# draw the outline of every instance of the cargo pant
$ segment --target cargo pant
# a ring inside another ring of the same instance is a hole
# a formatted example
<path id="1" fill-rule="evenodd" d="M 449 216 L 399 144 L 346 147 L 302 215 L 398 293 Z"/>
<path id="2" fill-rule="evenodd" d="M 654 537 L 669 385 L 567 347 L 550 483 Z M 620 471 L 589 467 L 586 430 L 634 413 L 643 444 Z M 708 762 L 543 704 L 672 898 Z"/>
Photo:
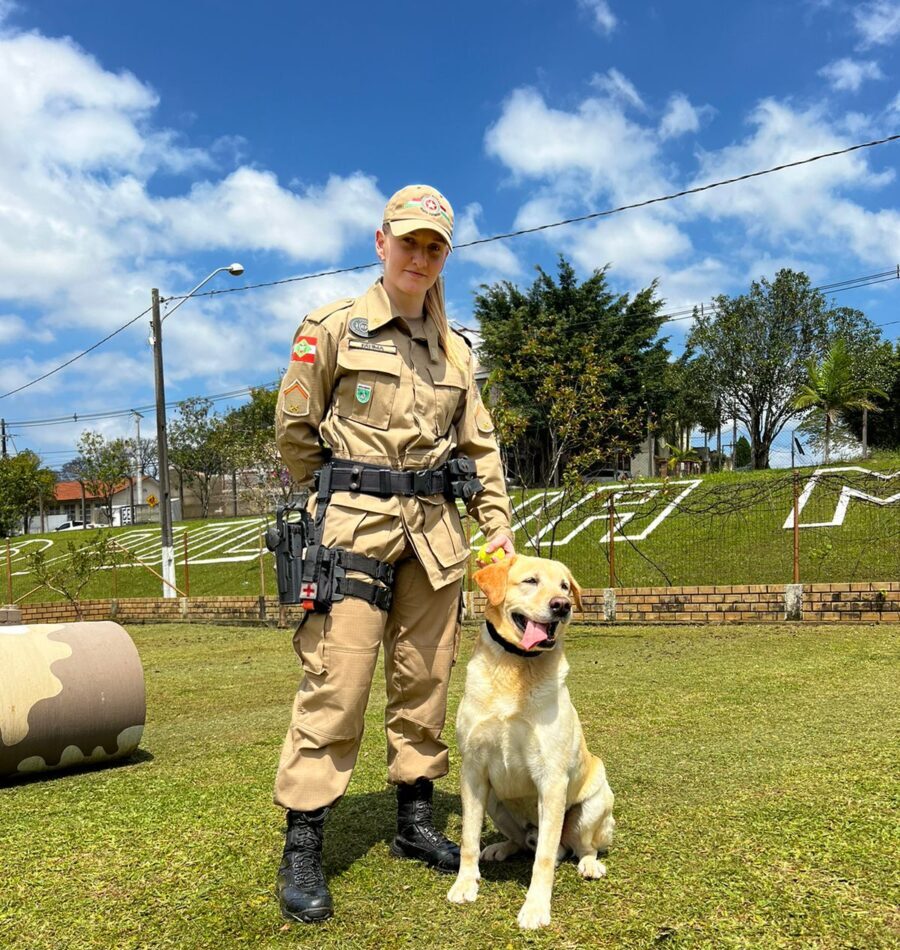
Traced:
<path id="1" fill-rule="evenodd" d="M 435 779 L 447 774 L 449 763 L 447 745 L 440 739 L 445 720 L 449 676 L 459 647 L 461 582 L 457 580 L 434 590 L 410 543 L 400 518 L 385 513 L 341 506 L 339 493 L 332 498 L 324 521 L 323 544 L 342 547 L 395 564 L 396 574 L 392 607 L 388 614 L 358 598 L 348 597 L 334 605 L 329 614 L 308 614 L 292 640 L 304 673 L 294 704 L 291 723 L 284 741 L 275 786 L 275 802 L 285 808 L 306 811 L 332 804 L 345 793 L 357 758 L 364 727 L 364 717 L 379 651 L 383 643 L 387 699 L 385 722 L 389 782 L 410 783 L 421 777 Z"/>

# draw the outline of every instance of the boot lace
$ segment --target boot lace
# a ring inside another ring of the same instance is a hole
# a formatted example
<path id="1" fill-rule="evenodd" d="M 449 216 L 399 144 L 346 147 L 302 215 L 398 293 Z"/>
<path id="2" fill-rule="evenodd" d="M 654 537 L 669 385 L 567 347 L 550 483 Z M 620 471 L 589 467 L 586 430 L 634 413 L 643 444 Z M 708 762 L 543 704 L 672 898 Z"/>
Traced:
<path id="1" fill-rule="evenodd" d="M 316 830 L 310 827 L 300 825 L 291 829 L 289 847 L 287 854 L 293 882 L 298 888 L 309 889 L 325 886 L 325 877 L 321 867 L 320 840 Z"/>
<path id="2" fill-rule="evenodd" d="M 433 820 L 433 811 L 432 804 L 427 801 L 418 801 L 410 804 L 410 823 L 422 838 L 426 840 L 430 845 L 440 848 L 455 848 L 454 843 L 447 838 L 434 827 Z"/>

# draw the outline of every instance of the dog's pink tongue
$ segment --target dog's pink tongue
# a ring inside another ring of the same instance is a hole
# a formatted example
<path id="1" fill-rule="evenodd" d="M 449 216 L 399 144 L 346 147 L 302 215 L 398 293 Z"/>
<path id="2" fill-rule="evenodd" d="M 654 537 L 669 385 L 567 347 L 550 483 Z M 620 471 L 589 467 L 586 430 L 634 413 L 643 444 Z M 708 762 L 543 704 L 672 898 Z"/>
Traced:
<path id="1" fill-rule="evenodd" d="M 528 619 L 521 643 L 522 648 L 527 650 L 548 639 L 548 625 L 536 622 Z"/>

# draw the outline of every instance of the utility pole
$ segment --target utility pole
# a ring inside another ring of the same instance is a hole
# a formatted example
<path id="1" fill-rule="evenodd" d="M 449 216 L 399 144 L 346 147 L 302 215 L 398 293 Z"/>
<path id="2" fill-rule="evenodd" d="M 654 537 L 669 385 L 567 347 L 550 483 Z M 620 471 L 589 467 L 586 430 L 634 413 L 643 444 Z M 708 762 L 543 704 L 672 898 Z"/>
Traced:
<path id="1" fill-rule="evenodd" d="M 151 343 L 153 350 L 156 403 L 156 412 L 160 493 L 160 513 L 162 556 L 163 596 L 167 598 L 176 598 L 174 549 L 171 516 L 165 397 L 163 370 L 161 320 L 159 290 L 153 287 L 151 294 L 152 298 Z"/>
<path id="2" fill-rule="evenodd" d="M 0 441 L 2 441 L 2 459 L 8 459 L 6 426 L 5 419 L 0 419 Z"/>
<path id="3" fill-rule="evenodd" d="M 136 426 L 136 452 L 135 457 L 137 464 L 137 504 L 138 508 L 144 504 L 143 491 L 143 456 L 140 429 L 140 421 L 144 416 L 135 410 L 132 410 Z M 132 510 L 132 523 L 136 523 L 136 511 Z"/>

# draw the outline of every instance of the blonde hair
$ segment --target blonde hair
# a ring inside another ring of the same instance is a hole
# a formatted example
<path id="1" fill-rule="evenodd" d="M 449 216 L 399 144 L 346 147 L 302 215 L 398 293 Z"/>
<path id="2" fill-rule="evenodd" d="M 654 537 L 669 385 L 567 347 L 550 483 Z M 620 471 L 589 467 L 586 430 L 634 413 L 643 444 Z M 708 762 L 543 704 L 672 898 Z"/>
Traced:
<path id="1" fill-rule="evenodd" d="M 466 372 L 468 361 L 467 345 L 457 336 L 452 334 L 446 314 L 443 277 L 439 276 L 432 287 L 426 292 L 425 301 L 425 309 L 437 328 L 440 344 L 444 350 L 448 360 L 452 365 L 462 372 Z"/>
<path id="2" fill-rule="evenodd" d="M 438 332 L 439 342 L 446 355 L 449 362 L 463 374 L 467 371 L 469 356 L 467 346 L 461 338 L 452 334 L 446 312 L 443 277 L 439 276 L 434 284 L 426 293 L 424 303 L 425 310 L 434 322 Z M 383 222 L 382 229 L 385 234 L 390 234 L 389 222 Z"/>

